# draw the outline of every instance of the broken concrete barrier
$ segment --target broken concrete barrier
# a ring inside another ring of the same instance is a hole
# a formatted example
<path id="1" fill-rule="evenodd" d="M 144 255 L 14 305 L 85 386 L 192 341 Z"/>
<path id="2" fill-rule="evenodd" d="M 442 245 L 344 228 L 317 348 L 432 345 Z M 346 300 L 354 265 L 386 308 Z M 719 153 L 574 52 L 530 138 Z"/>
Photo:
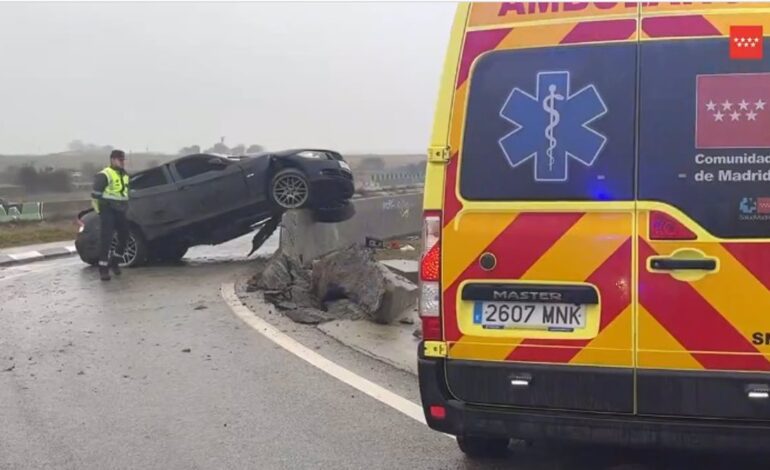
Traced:
<path id="1" fill-rule="evenodd" d="M 394 259 L 390 260 L 384 260 L 379 262 L 395 273 L 410 280 L 412 282 L 416 284 L 418 281 L 418 270 L 419 272 L 418 262 L 414 260 L 400 259 Z"/>
<path id="2" fill-rule="evenodd" d="M 382 273 L 385 281 L 385 290 L 380 307 L 374 314 L 372 318 L 375 322 L 383 324 L 390 324 L 403 315 L 405 311 L 417 304 L 418 296 L 418 287 L 407 279 L 395 273 L 386 267 L 378 263 L 378 267 Z"/>
<path id="3" fill-rule="evenodd" d="M 347 249 L 335 252 L 324 257 L 313 264 L 312 279 L 312 291 L 321 302 L 327 302 L 342 299 L 349 299 L 359 306 L 368 315 L 373 315 L 380 307 L 386 289 L 384 276 L 370 251 L 354 244 Z"/>
<path id="4" fill-rule="evenodd" d="M 391 324 L 417 303 L 418 287 L 407 279 L 396 274 L 375 260 L 372 252 L 355 244 L 347 249 L 327 255 L 314 264 L 312 278 L 313 293 L 322 302 L 329 302 L 340 299 L 349 299 L 372 321 L 383 324 Z"/>
<path id="5" fill-rule="evenodd" d="M 317 308 L 321 306 L 311 294 L 310 274 L 300 264 L 297 260 L 278 251 L 268 261 L 262 271 L 249 282 L 249 289 L 254 290 L 260 290 L 264 291 L 265 298 L 284 310 L 295 310 L 303 307 L 312 308 Z"/>
<path id="6" fill-rule="evenodd" d="M 315 260 L 327 254 L 344 249 L 353 244 L 364 245 L 367 236 L 384 240 L 419 233 L 421 229 L 422 219 L 422 200 L 423 196 L 421 192 L 353 199 L 356 209 L 356 215 L 347 221 L 339 223 L 316 223 L 310 210 L 295 210 L 286 212 L 281 223 L 280 248 L 286 254 L 300 261 L 303 265 L 308 266 Z"/>

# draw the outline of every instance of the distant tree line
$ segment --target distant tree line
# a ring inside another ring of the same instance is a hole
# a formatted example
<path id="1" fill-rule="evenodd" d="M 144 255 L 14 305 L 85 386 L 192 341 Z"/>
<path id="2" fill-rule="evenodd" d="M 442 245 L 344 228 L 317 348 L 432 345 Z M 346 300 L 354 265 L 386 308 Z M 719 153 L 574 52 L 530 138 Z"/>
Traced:
<path id="1" fill-rule="evenodd" d="M 110 145 L 101 145 L 90 143 L 83 142 L 82 140 L 74 140 L 68 144 L 67 148 L 70 152 L 93 153 L 108 153 L 112 151 L 114 147 Z"/>
<path id="2" fill-rule="evenodd" d="M 256 153 L 264 151 L 264 147 L 260 145 L 256 144 L 249 145 L 248 147 L 244 144 L 240 144 L 230 148 L 222 140 L 202 152 L 200 145 L 192 145 L 181 149 L 177 152 L 181 156 L 202 153 L 214 153 L 228 155 L 239 155 Z"/>
<path id="3" fill-rule="evenodd" d="M 20 167 L 8 167 L 0 174 L 0 178 L 3 182 L 23 187 L 28 194 L 51 192 L 69 192 L 73 190 L 72 174 L 69 170 L 61 169 L 55 169 L 48 167 L 39 170 L 32 165 L 25 165 Z"/>

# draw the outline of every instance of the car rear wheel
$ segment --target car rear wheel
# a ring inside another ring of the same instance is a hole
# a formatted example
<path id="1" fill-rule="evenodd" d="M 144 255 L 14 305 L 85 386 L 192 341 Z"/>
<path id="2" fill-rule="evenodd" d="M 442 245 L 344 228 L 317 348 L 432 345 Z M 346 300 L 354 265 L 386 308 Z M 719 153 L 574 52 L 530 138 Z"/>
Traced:
<path id="1" fill-rule="evenodd" d="M 313 215 L 316 222 L 327 223 L 336 223 L 343 222 L 352 218 L 355 214 L 355 205 L 349 200 L 344 200 L 329 206 L 319 207 L 313 209 Z"/>
<path id="2" fill-rule="evenodd" d="M 301 208 L 308 202 L 310 195 L 310 189 L 308 181 L 304 174 L 300 171 L 295 169 L 285 169 L 276 174 L 271 183 L 271 199 L 280 207 L 287 210 Z"/>
<path id="3" fill-rule="evenodd" d="M 122 267 L 133 267 L 141 265 L 145 263 L 148 257 L 148 247 L 143 237 L 133 228 L 129 230 L 129 234 L 123 256 L 119 257 L 119 265 Z M 113 238 L 111 250 L 115 249 L 117 245 L 117 234 Z"/>
<path id="4" fill-rule="evenodd" d="M 470 436 L 457 436 L 457 442 L 461 451 L 469 457 L 474 458 L 501 458 L 506 456 L 508 452 L 508 447 L 511 440 L 503 438 L 486 438 Z"/>

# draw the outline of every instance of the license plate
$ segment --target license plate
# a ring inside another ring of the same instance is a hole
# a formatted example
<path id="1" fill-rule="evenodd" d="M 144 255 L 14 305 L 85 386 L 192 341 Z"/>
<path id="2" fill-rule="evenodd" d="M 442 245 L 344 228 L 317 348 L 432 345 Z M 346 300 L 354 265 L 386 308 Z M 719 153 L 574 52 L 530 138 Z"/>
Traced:
<path id="1" fill-rule="evenodd" d="M 586 326 L 586 314 L 587 310 L 585 305 L 550 303 L 492 302 L 476 302 L 474 308 L 474 323 L 489 329 L 536 329 L 552 331 L 572 331 Z"/>

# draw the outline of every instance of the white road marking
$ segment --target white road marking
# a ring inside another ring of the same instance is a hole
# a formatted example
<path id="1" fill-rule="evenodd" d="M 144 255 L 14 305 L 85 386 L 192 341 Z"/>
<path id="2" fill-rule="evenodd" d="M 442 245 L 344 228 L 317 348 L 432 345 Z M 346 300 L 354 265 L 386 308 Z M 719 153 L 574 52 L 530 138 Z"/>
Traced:
<path id="1" fill-rule="evenodd" d="M 424 415 L 421 406 L 374 383 L 335 363 L 314 351 L 306 347 L 260 318 L 241 302 L 235 292 L 234 283 L 227 283 L 221 285 L 221 295 L 235 315 L 262 335 L 296 356 L 330 375 L 388 406 L 425 425 Z"/>

